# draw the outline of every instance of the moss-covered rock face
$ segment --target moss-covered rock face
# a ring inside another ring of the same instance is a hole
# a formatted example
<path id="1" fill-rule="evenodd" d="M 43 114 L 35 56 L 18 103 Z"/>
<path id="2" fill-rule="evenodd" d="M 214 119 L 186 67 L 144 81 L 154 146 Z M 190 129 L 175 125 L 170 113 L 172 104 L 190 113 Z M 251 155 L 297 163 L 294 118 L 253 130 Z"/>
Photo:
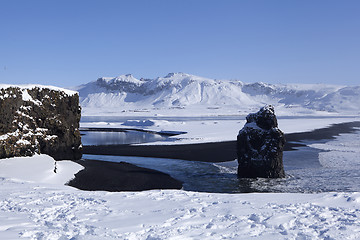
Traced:
<path id="1" fill-rule="evenodd" d="M 9 87 L 0 89 L 0 158 L 4 158 L 18 156 L 30 156 L 36 153 L 48 154 L 57 160 L 66 159 L 72 160 L 81 158 L 82 154 L 81 136 L 79 130 L 79 124 L 81 116 L 81 109 L 79 105 L 79 98 L 78 94 L 69 94 L 63 91 L 37 87 L 32 88 Z"/>

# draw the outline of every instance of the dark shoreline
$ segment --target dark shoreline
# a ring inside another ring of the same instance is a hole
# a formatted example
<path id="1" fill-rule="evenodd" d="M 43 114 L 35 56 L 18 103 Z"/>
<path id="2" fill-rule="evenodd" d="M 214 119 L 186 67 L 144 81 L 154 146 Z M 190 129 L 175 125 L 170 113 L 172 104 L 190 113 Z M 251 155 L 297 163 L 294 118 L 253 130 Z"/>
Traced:
<path id="1" fill-rule="evenodd" d="M 84 169 L 75 174 L 75 178 L 70 181 L 66 184 L 81 190 L 94 191 L 108 191 L 112 192 L 127 191 L 140 191 L 156 189 L 182 189 L 182 182 L 173 178 L 168 174 L 156 170 L 139 167 L 130 163 L 122 162 L 118 163 L 93 160 L 79 160 L 73 161 L 83 166 Z"/>
<path id="2" fill-rule="evenodd" d="M 83 154 L 100 155 L 129 156 L 163 158 L 179 159 L 192 161 L 219 162 L 232 161 L 237 158 L 236 153 L 236 141 L 227 141 L 223 142 L 204 143 L 194 144 L 164 145 L 115 145 L 93 146 L 84 146 Z M 295 150 L 295 147 L 306 145 L 302 141 L 312 141 L 329 140 L 333 139 L 340 134 L 349 133 L 356 131 L 355 127 L 360 127 L 360 121 L 357 121 L 330 125 L 330 127 L 317 129 L 313 131 L 287 134 L 285 135 L 287 143 L 285 145 L 285 151 Z"/>
<path id="3" fill-rule="evenodd" d="M 112 191 L 139 191 L 155 189 L 181 189 L 183 183 L 173 178 L 168 174 L 155 170 L 139 167 L 132 164 L 122 162 L 118 163 L 84 159 L 76 161 L 85 168 L 77 173 L 74 179 L 67 184 L 81 190 L 96 191 L 94 190 Z M 236 153 L 236 141 L 221 142 L 196 144 L 168 145 L 119 145 L 97 146 L 84 146 L 84 154 L 124 156 L 132 156 L 179 159 L 185 160 L 211 162 L 220 162 L 231 161 L 237 158 Z M 286 134 L 287 142 L 285 146 L 285 151 L 289 151 L 296 150 L 296 147 L 307 145 L 302 141 L 321 141 L 333 139 L 340 134 L 349 133 L 356 131 L 355 127 L 360 127 L 360 121 L 330 125 L 332 126 L 307 132 Z"/>
<path id="4" fill-rule="evenodd" d="M 153 134 L 157 134 L 163 136 L 174 136 L 187 133 L 188 132 L 178 131 L 154 131 L 137 128 L 93 128 L 90 127 L 86 128 L 79 128 L 80 132 L 125 132 L 132 131 L 148 133 Z"/>

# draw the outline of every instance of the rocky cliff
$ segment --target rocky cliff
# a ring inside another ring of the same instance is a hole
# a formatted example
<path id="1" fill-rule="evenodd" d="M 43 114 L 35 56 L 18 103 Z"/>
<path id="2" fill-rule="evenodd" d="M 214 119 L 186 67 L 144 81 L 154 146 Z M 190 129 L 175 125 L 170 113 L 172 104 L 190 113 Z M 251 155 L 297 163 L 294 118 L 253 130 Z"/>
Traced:
<path id="1" fill-rule="evenodd" d="M 258 177 L 269 178 L 280 178 L 285 177 L 285 174 L 283 166 L 283 150 L 285 142 L 285 138 L 283 132 L 279 129 L 273 106 L 268 105 L 260 109 L 257 113 L 250 114 L 246 117 L 247 122 L 243 128 L 239 132 L 237 139 L 238 169 L 238 177 L 243 178 L 254 178 Z"/>
<path id="2" fill-rule="evenodd" d="M 79 105 L 79 97 L 77 93 L 55 88 L 38 86 L 27 87 L 9 86 L 0 86 L 0 158 L 4 158 L 18 156 L 30 156 L 36 153 L 47 154 L 57 160 L 66 159 L 72 160 L 81 158 L 82 154 L 81 136 L 79 130 L 79 123 L 81 115 L 81 109 Z"/>

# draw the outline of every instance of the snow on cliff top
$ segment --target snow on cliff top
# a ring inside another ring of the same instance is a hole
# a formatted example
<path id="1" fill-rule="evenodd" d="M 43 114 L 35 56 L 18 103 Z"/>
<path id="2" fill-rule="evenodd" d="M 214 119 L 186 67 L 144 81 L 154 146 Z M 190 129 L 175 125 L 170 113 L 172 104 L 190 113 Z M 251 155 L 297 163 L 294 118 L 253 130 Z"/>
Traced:
<path id="1" fill-rule="evenodd" d="M 33 84 L 16 85 L 10 84 L 0 84 L 0 89 L 5 89 L 11 87 L 17 87 L 21 89 L 32 89 L 37 87 L 43 89 L 48 89 L 56 91 L 61 91 L 70 96 L 72 96 L 79 93 L 79 92 L 71 90 L 58 87 L 45 85 Z"/>

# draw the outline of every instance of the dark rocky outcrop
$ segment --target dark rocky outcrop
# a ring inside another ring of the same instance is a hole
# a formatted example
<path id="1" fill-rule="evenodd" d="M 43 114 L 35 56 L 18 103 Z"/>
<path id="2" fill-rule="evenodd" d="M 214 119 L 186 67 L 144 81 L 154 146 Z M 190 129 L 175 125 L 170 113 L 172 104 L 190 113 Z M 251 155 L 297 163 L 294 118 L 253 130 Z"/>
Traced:
<path id="1" fill-rule="evenodd" d="M 247 122 L 244 127 L 240 131 L 237 138 L 238 172 L 238 178 L 254 178 L 258 177 L 269 178 L 280 178 L 285 177 L 282 158 L 283 156 L 283 150 L 285 143 L 285 138 L 283 132 L 278 127 L 277 120 L 275 115 L 273 106 L 268 105 L 260 109 L 257 113 L 249 114 L 246 118 Z"/>
<path id="2" fill-rule="evenodd" d="M 16 87 L 8 87 L 4 88 L 0 88 L 0 158 L 4 158 L 18 156 L 30 156 L 36 153 L 47 154 L 57 160 L 66 159 L 72 160 L 81 158 L 82 154 L 81 136 L 79 130 L 79 123 L 81 115 L 81 111 L 78 94 L 65 92 L 59 89 L 52 89 L 44 87 L 34 87 L 30 88 Z"/>

